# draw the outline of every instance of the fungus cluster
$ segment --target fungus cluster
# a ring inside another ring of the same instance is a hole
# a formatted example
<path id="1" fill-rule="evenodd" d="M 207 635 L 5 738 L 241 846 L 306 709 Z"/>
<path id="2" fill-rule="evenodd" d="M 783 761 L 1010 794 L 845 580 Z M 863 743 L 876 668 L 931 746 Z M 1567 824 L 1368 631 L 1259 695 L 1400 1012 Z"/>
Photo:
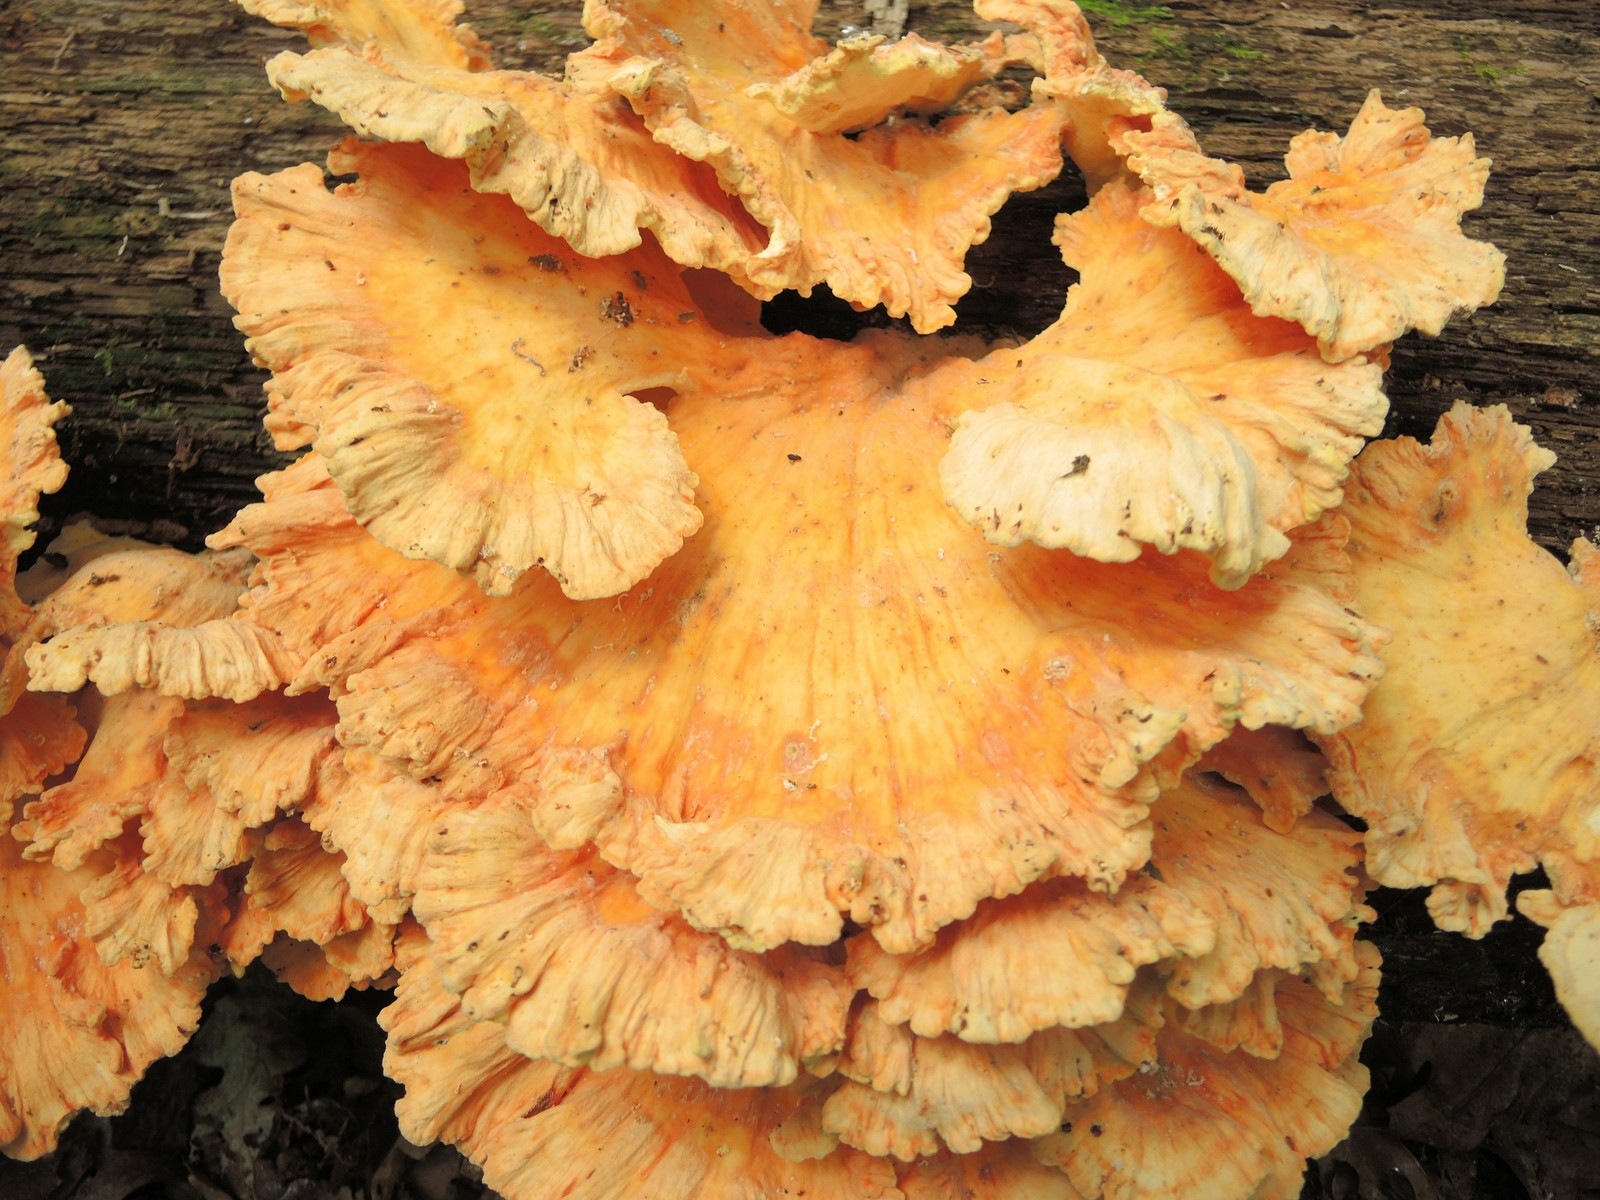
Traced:
<path id="1" fill-rule="evenodd" d="M 1356 1056 L 1374 1015 L 1378 955 L 1356 937 L 1371 882 L 1430 886 L 1440 924 L 1478 936 L 1505 912 L 1509 876 L 1543 865 L 1552 888 L 1525 896 L 1562 998 L 1591 1040 L 1597 1035 L 1600 558 L 1580 541 L 1569 574 L 1523 532 L 1531 477 L 1550 460 L 1502 410 L 1451 412 L 1430 446 L 1380 441 L 1388 344 L 1494 300 L 1502 259 L 1457 224 L 1480 200 L 1488 163 L 1372 95 L 1346 134 L 1297 137 L 1285 181 L 1259 193 L 1201 148 L 1155 87 L 1104 62 L 1070 0 L 978 0 L 1004 31 L 974 45 L 811 35 L 812 5 L 592 0 L 564 80 L 496 69 L 450 0 L 241 1 L 312 43 L 267 65 L 284 96 L 324 104 L 356 132 L 321 164 L 239 178 L 221 283 L 268 383 L 268 430 L 296 459 L 197 556 L 72 538 L 18 577 L 38 495 L 62 483 L 42 381 L 19 350 L 1 372 L 10 458 L 0 490 L 0 740 L 4 745 L 0 965 L 29 999 L 0 1013 L 0 1149 L 43 1154 L 75 1110 L 117 1111 L 143 1068 L 192 1033 L 206 984 L 259 958 L 307 996 L 393 986 L 383 1022 L 406 1137 L 456 1143 L 506 1197 L 1231 1197 L 1297 1195 L 1303 1163 L 1343 1137 L 1367 1083 Z M 1055 243 L 1078 276 L 1054 325 L 1022 345 L 935 336 L 970 283 L 960 264 L 1008 194 L 1047 182 L 1068 158 L 1090 183 L 1087 205 L 1058 219 Z M 760 299 L 819 287 L 910 321 L 842 343 L 761 329 Z M 1018 67 L 1035 75 L 1028 104 L 1007 110 L 989 83 Z"/>

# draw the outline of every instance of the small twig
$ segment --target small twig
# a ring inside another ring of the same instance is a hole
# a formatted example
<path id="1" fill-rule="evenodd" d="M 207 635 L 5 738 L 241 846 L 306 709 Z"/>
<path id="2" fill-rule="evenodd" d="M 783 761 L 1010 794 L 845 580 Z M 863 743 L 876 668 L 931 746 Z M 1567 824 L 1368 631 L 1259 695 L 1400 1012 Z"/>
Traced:
<path id="1" fill-rule="evenodd" d="M 68 30 L 52 60 L 50 69 L 52 73 L 58 73 L 61 60 L 66 54 L 76 38 L 77 29 L 73 27 Z"/>
<path id="2" fill-rule="evenodd" d="M 547 372 L 543 365 L 531 356 L 523 352 L 522 348 L 525 344 L 525 339 L 519 337 L 513 341 L 510 348 L 512 353 L 519 358 L 537 367 L 543 377 Z"/>

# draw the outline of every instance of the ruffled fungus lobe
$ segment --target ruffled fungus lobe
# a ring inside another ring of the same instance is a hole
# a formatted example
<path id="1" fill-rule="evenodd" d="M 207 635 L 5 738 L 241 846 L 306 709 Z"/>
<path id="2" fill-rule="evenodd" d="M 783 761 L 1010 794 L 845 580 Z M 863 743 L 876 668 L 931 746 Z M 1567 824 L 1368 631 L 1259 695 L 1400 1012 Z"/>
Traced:
<path id="1" fill-rule="evenodd" d="M 847 44 L 831 51 L 810 33 L 816 2 L 752 6 L 723 0 L 686 6 L 658 0 L 592 0 L 585 8 L 585 26 L 598 43 L 569 61 L 569 75 L 590 91 L 626 96 L 659 143 L 714 168 L 718 180 L 769 233 L 769 242 L 748 268 L 758 293 L 789 287 L 808 294 L 818 283 L 861 309 L 880 305 L 926 333 L 954 320 L 952 304 L 972 282 L 960 267 L 968 247 L 987 236 L 990 216 L 1012 192 L 1041 186 L 1059 172 L 1063 113 L 1049 103 L 1012 113 L 994 109 L 947 117 L 936 126 L 899 113 L 950 99 L 964 84 L 996 73 L 1008 60 L 997 38 L 989 55 L 973 48 L 935 51 L 914 38 L 883 54 Z M 854 87 L 846 104 L 836 97 L 841 72 Z"/>
<path id="2" fill-rule="evenodd" d="M 177 1052 L 198 1024 L 200 997 L 216 973 L 203 954 L 185 949 L 167 972 L 131 959 L 105 966 L 93 940 L 83 894 L 102 884 L 119 867 L 116 852 L 104 850 L 73 871 L 24 859 L 18 842 L 0 833 L 0 974 L 9 982 L 0 1020 L 0 1153 L 27 1160 L 51 1151 L 68 1120 L 82 1108 L 106 1115 L 123 1110 L 132 1086 L 154 1059 Z"/>
<path id="3" fill-rule="evenodd" d="M 1190 1009 L 1232 1001 L 1264 970 L 1328 970 L 1334 995 L 1355 973 L 1350 939 L 1365 910 L 1358 896 L 1359 837 L 1331 817 L 1309 816 L 1291 837 L 1269 830 L 1258 811 L 1237 792 L 1202 776 L 1191 775 L 1162 795 L 1152 811 L 1154 836 L 1149 865 L 1110 896 L 1088 892 L 1080 879 L 1036 883 L 1017 896 L 982 902 L 974 916 L 941 931 L 932 948 L 914 956 L 887 955 L 871 938 L 849 942 L 850 980 L 876 999 L 878 1017 L 925 1037 L 949 1032 L 975 1043 L 1015 1042 L 1047 1028 L 1098 1025 L 1118 1019 L 1139 967 L 1164 961 L 1168 992 Z"/>
<path id="4" fill-rule="evenodd" d="M 1211 557 L 1213 582 L 1233 588 L 1289 549 L 1288 533 L 1338 503 L 1348 463 L 1368 435 L 1379 433 L 1387 406 L 1378 365 L 1362 360 L 1329 366 L 1303 331 L 1287 322 L 1252 317 L 1233 281 L 1179 234 L 1150 227 L 1138 214 L 1149 192 L 1113 183 L 1100 189 L 1086 209 L 1058 220 L 1056 239 L 1067 262 L 1081 273 L 1057 322 L 1022 348 L 995 351 L 965 372 L 975 403 L 959 422 L 940 472 L 945 496 L 988 540 L 1007 547 L 1029 541 L 1105 561 L 1129 561 L 1150 545 L 1166 554 L 1189 548 Z"/>
<path id="5" fill-rule="evenodd" d="M 1544 864 L 1554 872 L 1575 870 L 1600 858 L 1596 832 L 1600 791 L 1600 576 L 1594 547 L 1581 539 L 1574 547 L 1571 573 L 1525 534 L 1526 500 L 1535 474 L 1554 461 L 1502 407 L 1475 411 L 1460 403 L 1443 417 L 1429 447 L 1408 439 L 1376 443 L 1358 460 L 1343 512 L 1351 527 L 1352 580 L 1359 609 L 1380 617 L 1395 635 L 1382 653 L 1389 670 L 1366 704 L 1362 722 L 1333 736 L 1317 735 L 1332 764 L 1330 782 L 1342 806 L 1368 823 L 1367 857 L 1374 879 L 1392 886 L 1434 886 L 1428 907 L 1441 927 L 1479 936 L 1507 913 L 1505 889 L 1512 875 Z"/>
<path id="6" fill-rule="evenodd" d="M 1593 863 L 1581 873 L 1565 872 L 1558 876 L 1558 888 L 1526 891 L 1518 896 L 1518 910 L 1547 930 L 1539 954 L 1552 978 L 1556 994 L 1577 1029 L 1593 1047 L 1600 1051 L 1600 886 L 1596 885 Z"/>
<path id="7" fill-rule="evenodd" d="M 1205 156 L 1184 121 L 1169 113 L 1155 116 L 1149 132 L 1128 131 L 1118 145 L 1157 197 L 1143 211 L 1148 221 L 1180 227 L 1234 277 L 1255 312 L 1296 321 L 1314 336 L 1330 362 L 1383 348 L 1412 327 L 1436 335 L 1450 318 L 1493 302 L 1504 281 L 1504 257 L 1493 245 L 1464 238 L 1459 229 L 1461 215 L 1481 205 L 1490 160 L 1476 157 L 1472 136 L 1432 139 L 1419 109 L 1390 110 L 1373 90 L 1344 137 L 1312 130 L 1295 137 L 1285 161 L 1290 177 L 1260 193 L 1249 192 L 1239 167 Z"/>
<path id="8" fill-rule="evenodd" d="M 502 1022 L 510 1051 L 602 1071 L 615 1067 L 701 1077 L 716 1087 L 778 1086 L 793 1082 L 801 1064 L 838 1051 L 852 993 L 838 968 L 789 947 L 758 955 L 732 950 L 726 943 L 642 902 L 633 879 L 589 852 L 554 853 L 535 834 L 525 799 L 511 791 L 437 822 L 419 873 L 414 911 L 430 933 L 432 957 L 469 1020 Z"/>
<path id="9" fill-rule="evenodd" d="M 1359 1111 L 1368 1076 L 1356 1057 L 1376 1014 L 1377 952 L 1358 943 L 1363 968 L 1337 1004 L 1293 976 L 1276 983 L 1276 1000 L 1283 1028 L 1282 1048 L 1274 1057 L 1260 1058 L 1242 1049 L 1225 1051 L 1189 1034 L 1170 1015 L 1155 1039 L 1155 1053 L 1133 1073 L 1069 1108 L 1061 1131 L 1034 1142 L 1037 1157 L 1063 1171 L 1084 1197 L 1122 1200 L 1178 1196 L 1191 1200 L 1234 1200 L 1244 1196 L 1298 1196 L 1305 1160 L 1334 1147 Z"/>
<path id="10" fill-rule="evenodd" d="M 0 811 L 8 815 L 13 800 L 35 789 L 80 755 L 87 734 L 74 720 L 73 708 L 64 698 L 25 695 L 27 672 L 21 652 L 34 638 L 27 629 L 33 612 L 16 591 L 18 557 L 33 545 L 40 493 L 54 492 L 64 484 L 68 470 L 60 458 L 53 426 L 69 411 L 65 403 L 48 401 L 43 381 L 25 348 L 18 346 L 0 364 L 0 494 Z"/>
<path id="11" fill-rule="evenodd" d="M 778 1195 L 846 1196 L 866 1200 L 898 1200 L 893 1165 L 847 1149 L 795 1162 L 778 1154 L 772 1137 L 802 1106 L 815 1082 L 780 1088 L 714 1089 L 697 1079 L 679 1079 L 621 1068 L 603 1073 L 524 1058 L 506 1049 L 504 1026 L 467 1019 L 458 999 L 446 991 L 423 937 L 406 938 L 400 949 L 402 975 L 394 1002 L 379 1018 L 389 1034 L 384 1070 L 407 1089 L 397 1108 L 403 1135 L 418 1144 L 447 1139 L 485 1168 L 485 1182 L 510 1197 L 578 1193 L 596 1196 L 649 1195 L 674 1200 L 704 1196 L 755 1197 Z"/>
<path id="12" fill-rule="evenodd" d="M 1012 192 L 1045 184 L 1060 168 L 1061 107 L 1043 102 L 1017 114 L 993 107 L 928 123 L 914 114 L 937 110 L 1013 61 L 1003 40 L 949 49 L 912 36 L 890 45 L 868 35 L 831 49 L 808 32 L 816 5 L 747 6 L 720 2 L 686 7 L 647 3 L 590 4 L 584 20 L 599 44 L 571 58 L 564 84 L 527 73 L 444 65 L 411 53 L 405 43 L 416 20 L 401 3 L 378 5 L 394 34 L 375 33 L 365 5 L 356 17 L 330 23 L 333 34 L 291 14 L 267 13 L 276 22 L 308 29 L 325 48 L 273 59 L 268 72 L 285 97 L 318 101 L 367 137 L 422 142 L 438 155 L 467 162 L 475 189 L 508 194 L 539 226 L 590 258 L 621 253 L 639 245 L 641 231 L 649 229 L 673 262 L 717 269 L 760 298 L 821 283 L 861 308 L 881 304 L 925 331 L 950 323 L 953 302 L 971 285 L 960 264 L 968 247 L 988 235 L 988 218 Z"/>
<path id="13" fill-rule="evenodd" d="M 309 430 L 355 516 L 378 538 L 411 558 L 429 558 L 471 575 L 490 593 L 504 593 L 530 566 L 543 565 L 575 599 L 622 592 L 674 552 L 701 521 L 691 502 L 695 480 L 661 411 L 624 393 L 674 383 L 679 315 L 696 312 L 672 264 L 640 249 L 627 259 L 585 260 L 528 224 L 512 206 L 465 190 L 460 170 L 415 147 L 359 147 L 349 143 L 332 157 L 334 170 L 359 172 L 361 181 L 329 197 L 316 167 L 301 167 L 270 178 L 247 174 L 234 184 L 239 218 L 229 236 L 221 279 L 254 356 L 273 370 L 272 405 Z"/>

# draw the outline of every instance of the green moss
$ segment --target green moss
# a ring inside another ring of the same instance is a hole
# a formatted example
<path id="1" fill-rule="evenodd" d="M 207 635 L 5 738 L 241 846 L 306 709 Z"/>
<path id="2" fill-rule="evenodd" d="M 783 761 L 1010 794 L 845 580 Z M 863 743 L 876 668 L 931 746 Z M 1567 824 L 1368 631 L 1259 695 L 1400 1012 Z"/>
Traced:
<path id="1" fill-rule="evenodd" d="M 1171 19 L 1172 10 L 1164 5 L 1142 6 L 1127 5 L 1114 0 L 1078 0 L 1079 6 L 1085 13 L 1102 18 L 1114 27 L 1122 27 L 1132 24 Z"/>
<path id="2" fill-rule="evenodd" d="M 1476 56 L 1474 47 L 1469 46 L 1467 37 L 1458 37 L 1457 48 L 1459 60 L 1479 79 L 1496 88 L 1502 87 L 1502 79 L 1527 74 L 1528 68 L 1524 66 L 1505 68 L 1495 66 Z"/>

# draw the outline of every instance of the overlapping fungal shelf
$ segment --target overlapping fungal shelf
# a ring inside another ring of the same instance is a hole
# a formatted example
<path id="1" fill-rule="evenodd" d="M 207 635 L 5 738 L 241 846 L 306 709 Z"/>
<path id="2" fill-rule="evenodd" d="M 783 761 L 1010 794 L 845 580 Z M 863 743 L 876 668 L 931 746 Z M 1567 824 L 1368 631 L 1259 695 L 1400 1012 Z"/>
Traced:
<path id="1" fill-rule="evenodd" d="M 254 357 L 269 369 L 267 429 L 298 457 L 197 556 L 77 539 L 18 577 L 38 496 L 63 481 L 42 382 L 20 350 L 2 368 L 7 443 L 0 570 L 1 966 L 28 999 L 1 1012 L 0 1150 L 44 1154 L 74 1111 L 117 1112 L 141 1071 L 192 1033 L 206 984 L 259 958 L 309 997 L 392 986 L 383 1022 L 406 1137 L 455 1143 L 510 1197 L 1293 1197 L 1305 1162 L 1341 1140 L 1367 1085 L 1357 1054 L 1375 1015 L 1378 955 L 1358 937 L 1370 882 L 1431 886 L 1440 923 L 1477 936 L 1504 912 L 1510 874 L 1544 866 L 1553 886 L 1522 901 L 1553 933 L 1545 955 L 1578 1025 L 1593 1038 L 1600 606 L 1593 546 L 1577 545 L 1570 574 L 1526 538 L 1524 497 L 1547 457 L 1501 410 L 1451 412 L 1431 446 L 1380 441 L 1388 344 L 1494 300 L 1502 259 L 1458 230 L 1481 196 L 1487 161 L 1371 95 L 1345 135 L 1307 132 L 1289 150 L 1290 179 L 1258 195 L 1202 148 L 1156 87 L 1103 61 L 1071 0 L 978 0 L 979 15 L 1010 26 L 979 45 L 811 36 L 812 5 L 591 0 L 565 80 L 497 70 L 450 0 L 244 4 L 311 41 L 267 68 L 285 97 L 324 104 L 357 132 L 322 163 L 240 178 L 221 282 Z M 1007 195 L 1045 183 L 1070 160 L 1091 184 L 1087 205 L 1058 219 L 1055 245 L 1079 275 L 1054 325 L 1020 347 L 936 336 L 970 283 L 960 263 Z M 818 286 L 910 321 L 842 343 L 761 329 L 760 299 Z M 980 85 L 1020 66 L 1036 76 L 1029 104 L 1007 111 Z"/>

